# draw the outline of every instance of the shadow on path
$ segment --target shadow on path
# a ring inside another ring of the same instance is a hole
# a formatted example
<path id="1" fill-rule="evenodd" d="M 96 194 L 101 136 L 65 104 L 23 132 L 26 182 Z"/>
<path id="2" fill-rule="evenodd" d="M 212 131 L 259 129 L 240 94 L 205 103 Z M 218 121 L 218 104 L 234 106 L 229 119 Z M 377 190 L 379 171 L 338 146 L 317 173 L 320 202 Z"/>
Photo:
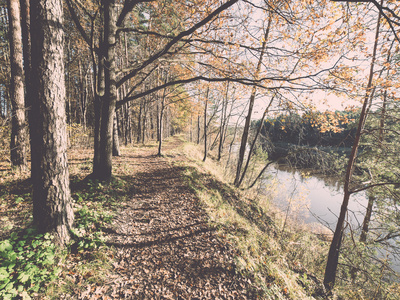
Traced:
<path id="1" fill-rule="evenodd" d="M 182 177 L 183 168 L 172 166 L 165 159 L 151 155 L 147 156 L 141 154 L 128 158 L 136 165 L 140 166 L 142 172 L 135 174 L 132 179 L 134 187 L 131 191 L 131 198 L 113 224 L 113 228 L 107 231 L 108 243 L 116 248 L 117 252 L 116 262 L 114 267 L 119 276 L 112 279 L 112 283 L 107 293 L 111 296 L 129 299 L 251 299 L 249 283 L 235 273 L 234 255 L 235 251 L 227 242 L 219 238 L 208 224 L 208 216 L 200 206 L 197 197 L 187 186 Z M 177 155 L 174 159 L 181 159 Z"/>

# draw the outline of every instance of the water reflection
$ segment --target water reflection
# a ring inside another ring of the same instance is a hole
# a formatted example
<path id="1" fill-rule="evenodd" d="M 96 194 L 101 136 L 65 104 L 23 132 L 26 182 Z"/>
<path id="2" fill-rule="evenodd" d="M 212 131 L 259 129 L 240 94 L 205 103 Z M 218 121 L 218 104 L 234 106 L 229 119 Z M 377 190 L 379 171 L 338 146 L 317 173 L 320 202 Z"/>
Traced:
<path id="1" fill-rule="evenodd" d="M 335 228 L 343 197 L 343 186 L 338 177 L 327 176 L 313 173 L 309 170 L 301 170 L 291 169 L 284 166 L 275 166 L 268 171 L 264 180 L 266 184 L 272 179 L 277 181 L 279 185 L 279 193 L 275 204 L 279 206 L 283 211 L 287 211 L 288 206 L 296 207 L 294 204 L 298 201 L 304 204 L 301 215 L 296 217 L 308 224 L 317 223 L 321 223 L 332 229 Z M 363 216 L 366 210 L 366 206 L 368 201 L 365 192 L 361 192 L 356 195 L 352 195 L 349 205 L 349 212 L 348 219 L 350 223 L 357 227 L 362 222 Z"/>
<path id="2" fill-rule="evenodd" d="M 276 205 L 286 214 L 291 218 L 297 221 L 302 221 L 319 233 L 323 232 L 322 226 L 329 227 L 332 231 L 335 229 L 343 198 L 343 185 L 339 178 L 335 177 L 312 173 L 312 170 L 298 170 L 276 165 L 267 171 L 264 180 L 265 186 L 274 181 L 279 190 L 273 197 Z M 360 192 L 351 196 L 348 208 L 348 213 L 347 220 L 354 231 L 361 227 L 368 203 L 368 199 L 365 192 Z M 378 257 L 383 258 L 387 257 L 392 261 L 391 266 L 396 272 L 400 273 L 400 261 L 396 259 L 388 252 L 378 254 Z"/>

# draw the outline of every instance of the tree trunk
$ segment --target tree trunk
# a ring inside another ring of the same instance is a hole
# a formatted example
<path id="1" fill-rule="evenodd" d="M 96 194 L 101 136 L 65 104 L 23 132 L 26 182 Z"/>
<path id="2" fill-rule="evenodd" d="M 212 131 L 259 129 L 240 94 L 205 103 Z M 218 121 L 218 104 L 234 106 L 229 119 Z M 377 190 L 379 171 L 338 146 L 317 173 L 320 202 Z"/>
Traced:
<path id="1" fill-rule="evenodd" d="M 31 104 L 30 102 L 31 96 L 30 98 L 32 88 L 31 79 L 31 46 L 30 23 L 30 0 L 20 0 L 21 18 L 22 39 L 23 45 L 23 58 L 25 81 L 25 106 L 28 111 L 28 118 L 29 116 L 29 112 Z"/>
<path id="2" fill-rule="evenodd" d="M 245 107 L 237 119 L 235 125 L 233 135 L 233 137 L 230 143 L 229 148 L 227 161 L 225 166 L 225 170 L 228 170 L 229 168 L 229 164 L 231 159 L 232 149 L 235 142 L 238 128 L 239 122 L 239 121 L 242 117 L 245 112 L 247 107 Z M 231 110 L 233 109 L 231 106 Z M 232 105 L 233 107 L 233 104 Z"/>
<path id="3" fill-rule="evenodd" d="M 339 217 L 338 221 L 330 247 L 325 271 L 324 282 L 326 289 L 330 291 L 334 286 L 335 282 L 342 236 L 343 234 L 345 217 L 347 213 L 347 209 L 351 193 L 350 184 L 355 166 L 355 162 L 362 133 L 367 115 L 367 108 L 371 93 L 373 89 L 372 85 L 374 73 L 374 68 L 376 57 L 377 48 L 379 36 L 381 13 L 379 13 L 375 36 L 375 40 L 370 68 L 369 79 L 362 109 L 360 114 L 358 126 L 351 153 L 349 158 L 345 177 L 344 188 L 344 195 Z"/>
<path id="4" fill-rule="evenodd" d="M 67 142 L 65 100 L 65 88 L 63 46 L 63 17 L 62 0 L 31 0 L 32 67 L 33 74 L 32 79 L 33 92 L 32 97 L 32 116 L 30 125 L 34 128 L 31 140 L 32 160 L 37 160 L 38 164 L 32 164 L 33 168 L 40 168 L 32 173 L 36 175 L 33 179 L 33 219 L 35 224 L 40 232 L 50 232 L 54 234 L 56 242 L 64 246 L 69 240 L 69 231 L 72 226 L 74 217 L 72 207 L 69 184 L 69 173 L 67 163 Z"/>
<path id="5" fill-rule="evenodd" d="M 27 164 L 26 150 L 27 136 L 27 131 L 25 113 L 25 104 L 23 76 L 23 60 L 22 33 L 20 19 L 20 5 L 19 0 L 8 0 L 9 28 L 10 49 L 11 71 L 10 91 L 12 120 L 11 137 L 10 147 L 11 161 L 12 165 L 24 169 Z"/>
<path id="6" fill-rule="evenodd" d="M 25 82 L 25 106 L 27 110 L 28 120 L 29 124 L 31 124 L 32 114 L 31 110 L 32 106 L 32 98 L 33 92 L 32 79 L 31 48 L 30 17 L 30 0 L 20 0 L 21 8 L 21 23 L 22 31 L 23 51 L 23 55 Z M 35 178 L 37 176 L 34 174 L 35 170 L 39 170 L 39 161 L 31 159 L 31 178 Z M 34 130 L 36 129 L 31 126 L 27 126 L 29 127 L 29 141 L 32 135 L 35 135 Z M 38 157 L 38 154 L 35 154 L 36 149 L 31 149 L 31 157 Z M 38 166 L 32 166 L 36 164 Z"/>
<path id="7" fill-rule="evenodd" d="M 143 106 L 142 104 L 143 100 L 141 100 L 139 106 L 139 111 L 137 121 L 137 130 L 136 132 L 137 136 L 136 141 L 137 139 L 137 143 L 140 143 L 141 138 L 142 122 L 141 124 L 143 111 Z"/>
<path id="8" fill-rule="evenodd" d="M 203 161 L 205 161 L 207 157 L 207 116 L 208 102 L 209 88 L 207 88 L 205 103 L 204 114 L 204 154 Z"/>
<path id="9" fill-rule="evenodd" d="M 87 102 L 87 98 L 88 94 L 87 89 L 86 74 L 84 75 L 82 71 L 82 65 L 81 60 L 78 61 L 79 87 L 80 88 L 79 97 L 80 99 L 79 104 L 81 116 L 80 117 L 80 122 L 84 129 L 85 131 L 86 129 L 86 118 Z"/>
<path id="10" fill-rule="evenodd" d="M 67 59 L 66 66 L 66 77 L 67 75 L 66 82 L 66 91 L 67 107 L 66 106 L 67 115 L 66 113 L 67 119 L 67 124 L 71 125 L 72 121 L 71 110 L 71 101 L 70 89 L 71 91 L 70 85 L 71 87 L 70 80 L 70 71 L 71 60 L 70 55 L 70 41 L 69 38 L 66 44 L 67 44 L 66 52 L 67 50 L 66 61 Z M 68 136 L 71 136 L 71 132 L 70 133 L 69 131 Z"/>
<path id="11" fill-rule="evenodd" d="M 94 80 L 93 79 L 94 99 L 94 145 L 93 168 L 92 173 L 95 178 L 95 174 L 99 174 L 101 166 L 100 165 L 101 158 L 100 153 L 100 132 L 102 111 L 104 96 L 105 87 L 104 82 L 104 59 L 100 56 L 98 61 L 97 68 L 97 73 L 95 66 L 94 50 L 92 48 L 92 58 L 94 70 L 93 74 Z M 100 40 L 101 44 L 103 43 L 102 37 Z"/>
<path id="12" fill-rule="evenodd" d="M 197 144 L 200 144 L 200 115 L 198 112 L 197 119 Z"/>
<path id="13" fill-rule="evenodd" d="M 110 181 L 112 174 L 112 159 L 113 137 L 113 127 L 117 96 L 115 65 L 116 29 L 116 18 L 115 1 L 111 1 L 103 0 L 104 14 L 104 48 L 102 49 L 104 56 L 104 87 L 105 85 L 104 95 L 101 112 L 100 135 L 100 148 L 99 146 L 100 158 L 98 168 L 94 174 L 94 178 L 104 181 Z"/>
<path id="14" fill-rule="evenodd" d="M 160 124 L 160 117 L 157 116 L 160 116 L 160 109 L 159 105 L 160 107 L 159 101 L 157 101 L 156 106 L 156 113 L 157 117 L 156 121 L 157 131 L 157 142 L 161 141 L 160 140 L 160 132 L 159 130 L 160 126 L 159 122 Z"/>
<path id="15" fill-rule="evenodd" d="M 142 128 L 141 137 L 141 141 L 144 146 L 146 138 L 147 122 L 147 110 L 148 110 L 147 106 L 146 99 L 144 99 L 143 102 L 142 120 Z"/>
<path id="16" fill-rule="evenodd" d="M 264 120 L 269 109 L 272 104 L 275 97 L 276 96 L 273 96 L 269 104 L 266 109 L 265 109 L 261 119 L 260 120 L 260 124 L 257 130 L 256 134 L 250 147 L 248 155 L 245 166 L 242 172 L 240 179 L 238 183 L 238 186 L 240 186 L 244 178 L 248 168 L 251 158 L 256 142 L 263 126 L 264 122 Z"/>
<path id="17" fill-rule="evenodd" d="M 162 147 L 163 133 L 163 118 L 165 106 L 165 91 L 164 94 L 162 98 L 161 108 L 160 111 L 160 115 L 158 123 L 159 124 L 158 131 L 159 140 L 158 151 L 158 156 L 160 156 L 162 155 L 161 151 Z"/>
<path id="18" fill-rule="evenodd" d="M 189 141 L 192 142 L 193 125 L 193 114 L 191 111 L 190 116 L 190 128 L 189 137 Z"/>
<path id="19" fill-rule="evenodd" d="M 218 151 L 217 161 L 220 161 L 221 159 L 223 148 L 224 138 L 225 134 L 225 130 L 227 114 L 228 99 L 229 85 L 229 81 L 227 84 L 225 98 L 223 99 L 221 115 L 220 130 L 220 137 Z"/>
<path id="20" fill-rule="evenodd" d="M 120 150 L 119 139 L 118 128 L 117 111 L 115 111 L 113 123 L 113 146 L 112 155 L 115 156 L 120 156 Z"/>
<path id="21" fill-rule="evenodd" d="M 235 179 L 233 184 L 238 188 L 240 184 L 240 176 L 247 143 L 248 136 L 250 127 L 251 118 L 255 100 L 256 94 L 256 86 L 253 86 L 252 91 L 250 96 L 248 114 L 245 121 L 245 125 L 243 131 L 239 153 L 239 157 L 238 159 Z M 262 61 L 265 51 L 267 41 L 271 24 L 271 16 L 268 22 L 267 28 L 265 32 L 260 55 L 256 69 L 255 77 L 257 80 L 262 65 Z"/>
<path id="22" fill-rule="evenodd" d="M 371 195 L 368 198 L 368 202 L 366 214 L 363 222 L 362 229 L 360 237 L 360 242 L 361 242 L 365 243 L 367 238 L 367 234 L 369 230 L 369 225 L 371 218 L 373 209 L 373 205 L 375 201 L 375 197 Z"/>

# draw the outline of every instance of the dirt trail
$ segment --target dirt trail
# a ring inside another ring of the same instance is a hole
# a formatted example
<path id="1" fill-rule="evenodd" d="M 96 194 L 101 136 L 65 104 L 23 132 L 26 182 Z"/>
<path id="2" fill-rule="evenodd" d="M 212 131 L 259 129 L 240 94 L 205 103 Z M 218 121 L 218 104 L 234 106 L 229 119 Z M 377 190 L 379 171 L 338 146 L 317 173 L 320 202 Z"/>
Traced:
<path id="1" fill-rule="evenodd" d="M 167 158 L 157 157 L 155 151 L 151 148 L 121 159 L 131 159 L 141 172 L 134 174 L 134 188 L 130 199 L 114 223 L 107 242 L 117 248 L 117 256 L 114 264 L 116 276 L 111 279 L 108 287 L 104 287 L 103 292 L 113 298 L 128 299 L 249 299 L 249 285 L 246 280 L 235 274 L 233 261 L 234 251 L 231 246 L 220 238 L 216 234 L 208 225 L 207 214 L 199 207 L 199 201 L 193 191 L 188 188 L 182 177 L 183 168 L 171 164 Z M 164 153 L 179 146 L 180 140 L 174 139 L 166 145 Z M 176 160 L 185 159 L 180 155 L 170 156 L 169 159 Z"/>

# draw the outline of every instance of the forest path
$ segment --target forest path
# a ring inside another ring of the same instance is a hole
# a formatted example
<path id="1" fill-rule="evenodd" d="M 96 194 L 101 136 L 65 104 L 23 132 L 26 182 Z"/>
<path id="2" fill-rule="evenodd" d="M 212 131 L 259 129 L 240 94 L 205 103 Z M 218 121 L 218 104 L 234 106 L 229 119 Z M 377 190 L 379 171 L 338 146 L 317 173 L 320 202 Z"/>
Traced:
<path id="1" fill-rule="evenodd" d="M 113 298 L 128 299 L 248 299 L 250 287 L 246 280 L 235 274 L 234 267 L 234 257 L 235 251 L 227 242 L 220 238 L 208 224 L 208 216 L 199 204 L 199 200 L 184 180 L 182 173 L 184 168 L 173 164 L 172 161 L 186 160 L 183 154 L 177 154 L 176 150 L 183 143 L 177 138 L 172 138 L 164 146 L 165 157 L 157 157 L 155 148 L 148 148 L 120 158 L 119 164 L 129 163 L 134 164 L 133 185 L 131 196 L 115 220 L 112 230 L 108 234 L 108 243 L 116 248 L 117 256 L 115 257 L 114 270 L 118 276 L 113 276 L 106 293 Z M 169 150 L 174 150 L 172 155 Z"/>

